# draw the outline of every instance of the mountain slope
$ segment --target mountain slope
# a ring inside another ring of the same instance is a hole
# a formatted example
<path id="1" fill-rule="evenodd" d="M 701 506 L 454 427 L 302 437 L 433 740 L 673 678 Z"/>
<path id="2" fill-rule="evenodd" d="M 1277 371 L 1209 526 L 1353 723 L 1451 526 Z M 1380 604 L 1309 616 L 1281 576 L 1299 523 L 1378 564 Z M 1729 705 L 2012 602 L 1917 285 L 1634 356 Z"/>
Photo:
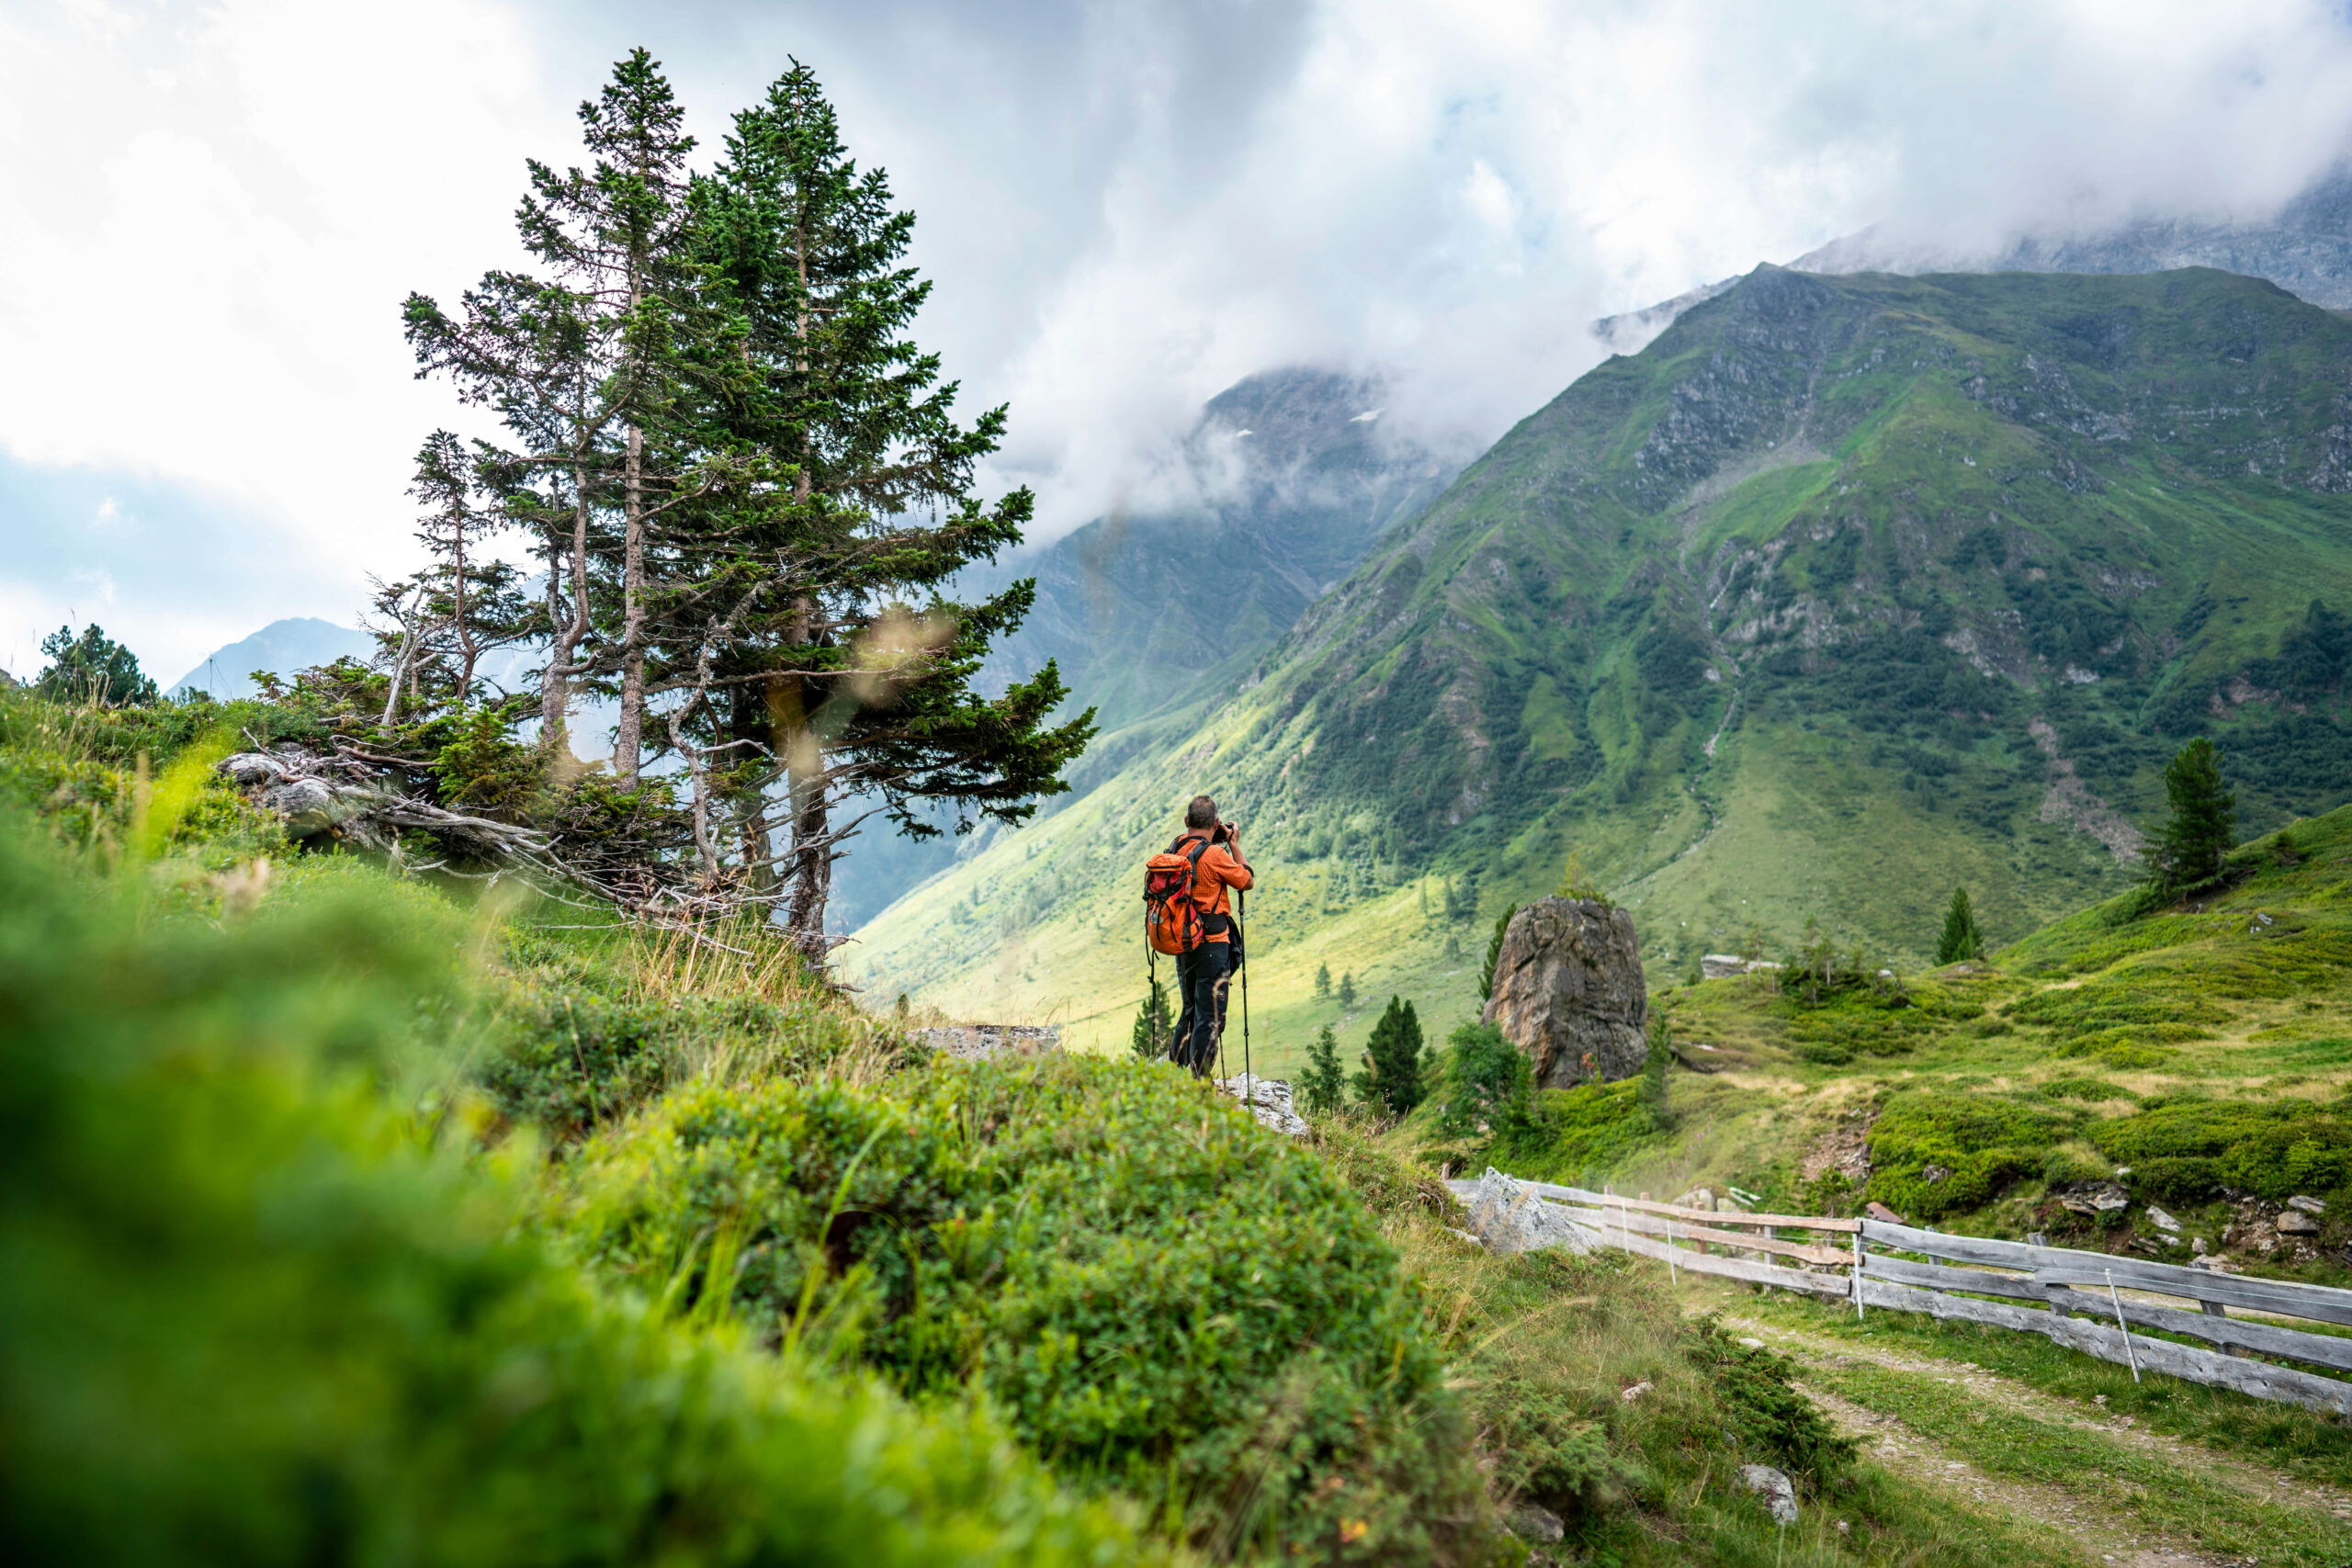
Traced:
<path id="1" fill-rule="evenodd" d="M 1766 266 L 1687 314 L 1639 356 L 1611 360 L 1518 426 L 1323 600 L 1189 732 L 1156 740 L 1087 799 L 993 847 L 865 931 L 856 972 L 959 1011 L 1089 1017 L 1117 1033 L 1141 988 L 1131 874 L 1184 795 L 1203 786 L 1259 827 L 1258 1005 L 1285 1058 L 1338 1010 L 1307 991 L 1317 964 L 1422 998 L 1440 1019 L 1469 1010 L 1487 923 L 1512 900 L 1551 891 L 1571 850 L 1636 913 L 1648 959 L 1676 971 L 1758 926 L 1769 943 L 1792 943 L 1807 920 L 1894 959 L 1921 957 L 1951 886 L 1965 882 L 1998 940 L 2112 891 L 2133 874 L 2134 823 L 2157 812 L 2162 763 L 2183 736 L 2211 728 L 2227 749 L 2249 822 L 2263 827 L 2352 795 L 2352 745 L 2338 702 L 2352 637 L 2315 599 L 2352 606 L 2352 325 L 2263 282 L 2205 270 L 2143 276 L 1815 276 Z"/>

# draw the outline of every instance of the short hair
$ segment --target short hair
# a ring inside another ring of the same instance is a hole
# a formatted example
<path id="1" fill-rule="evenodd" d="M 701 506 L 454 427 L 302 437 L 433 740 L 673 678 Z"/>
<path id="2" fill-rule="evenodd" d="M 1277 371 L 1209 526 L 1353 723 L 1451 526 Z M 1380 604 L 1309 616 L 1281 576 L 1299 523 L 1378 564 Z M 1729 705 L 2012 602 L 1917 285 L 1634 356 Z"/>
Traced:
<path id="1" fill-rule="evenodd" d="M 1211 796 L 1204 794 L 1196 796 L 1189 803 L 1185 815 L 1185 825 L 1192 829 L 1208 829 L 1216 827 L 1218 821 L 1216 806 Z"/>

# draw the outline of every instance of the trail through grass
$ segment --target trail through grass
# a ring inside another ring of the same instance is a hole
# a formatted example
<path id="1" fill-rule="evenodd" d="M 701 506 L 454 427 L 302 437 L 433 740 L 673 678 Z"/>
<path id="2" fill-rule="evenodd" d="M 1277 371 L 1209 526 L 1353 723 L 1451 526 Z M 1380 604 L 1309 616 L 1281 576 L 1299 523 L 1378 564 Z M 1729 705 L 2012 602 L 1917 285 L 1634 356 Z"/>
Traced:
<path id="1" fill-rule="evenodd" d="M 2352 1432 L 2340 1422 L 2152 1374 L 2135 1385 L 2127 1371 L 2073 1355 L 2033 1337 L 1939 1324 L 1907 1314 L 1872 1313 L 1860 1324 L 1833 1308 L 1702 1283 L 1683 1292 L 1686 1309 L 1724 1311 L 1728 1325 L 1799 1362 L 1805 1391 L 1882 1465 L 1967 1505 L 2057 1532 L 2088 1561 L 2154 1564 L 2250 1561 L 2331 1568 L 2352 1562 Z"/>

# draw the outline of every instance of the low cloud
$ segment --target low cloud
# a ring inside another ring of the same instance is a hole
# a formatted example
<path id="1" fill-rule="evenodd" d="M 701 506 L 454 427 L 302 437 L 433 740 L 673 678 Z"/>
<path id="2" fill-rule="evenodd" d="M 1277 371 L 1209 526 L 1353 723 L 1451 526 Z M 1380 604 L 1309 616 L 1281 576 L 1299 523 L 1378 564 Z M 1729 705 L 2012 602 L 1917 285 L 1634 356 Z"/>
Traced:
<path id="1" fill-rule="evenodd" d="M 523 158 L 575 159 L 573 107 L 627 48 L 643 42 L 668 65 L 707 147 L 796 52 L 824 76 L 853 145 L 921 215 L 916 258 L 938 284 L 919 335 L 944 354 L 969 410 L 1011 402 L 1011 438 L 989 479 L 1037 487 L 1043 535 L 1071 527 L 1155 484 L 1205 399 L 1250 372 L 1288 363 L 1396 373 L 1383 426 L 1446 446 L 1492 439 L 1602 356 L 1587 325 L 1871 224 L 1919 247 L 1988 250 L 2025 229 L 2092 229 L 2137 214 L 2257 217 L 2303 187 L 2352 143 L 2352 32 L 2329 5 L 1962 1 L 1930 8 L 1847 3 L 1494 5 L 1117 1 L 979 7 L 933 3 L 639 7 L 420 0 L 395 14 L 275 0 L 77 5 L 0 15 L 0 197 L 12 222 L 0 264 L 0 445 L 27 470 L 102 473 L 187 493 L 185 515 L 261 542 L 250 578 L 208 577 L 188 592 L 313 614 L 320 573 L 357 604 L 363 573 L 406 569 L 408 457 L 435 423 L 467 424 L 443 388 L 413 383 L 395 311 L 412 287 L 448 297 L 512 252 Z M 132 604 L 131 535 L 90 526 L 97 498 L 74 493 L 77 560 L 0 564 L 0 615 L 68 596 L 73 569 L 109 572 L 141 622 L 168 614 Z M 11 533 L 62 525 L 38 511 L 10 515 Z"/>

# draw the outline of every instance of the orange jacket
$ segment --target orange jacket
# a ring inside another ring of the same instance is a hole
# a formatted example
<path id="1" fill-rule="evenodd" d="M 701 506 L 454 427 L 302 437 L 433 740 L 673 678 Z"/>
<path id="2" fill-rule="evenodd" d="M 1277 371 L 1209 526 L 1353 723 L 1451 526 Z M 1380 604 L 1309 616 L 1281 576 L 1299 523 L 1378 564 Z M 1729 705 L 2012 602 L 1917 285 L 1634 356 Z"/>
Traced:
<path id="1" fill-rule="evenodd" d="M 1250 870 L 1222 844 L 1213 844 L 1202 854 L 1197 869 L 1193 899 L 1204 915 L 1231 915 L 1228 889 L 1249 890 L 1253 885 Z M 1184 853 L 1192 840 L 1204 836 L 1192 831 L 1178 841 L 1176 852 Z M 1209 933 L 1204 940 L 1222 942 L 1230 942 L 1229 931 Z"/>

